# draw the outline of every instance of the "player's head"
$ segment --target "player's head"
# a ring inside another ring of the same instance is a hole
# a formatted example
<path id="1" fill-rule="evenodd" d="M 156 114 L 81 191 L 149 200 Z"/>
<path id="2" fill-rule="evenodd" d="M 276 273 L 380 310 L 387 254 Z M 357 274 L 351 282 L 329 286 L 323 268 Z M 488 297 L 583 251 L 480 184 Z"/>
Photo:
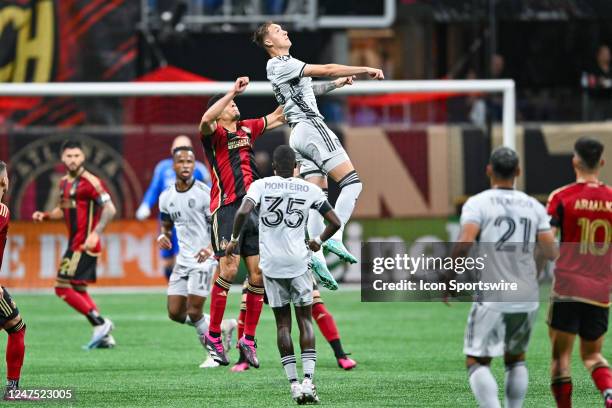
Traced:
<path id="1" fill-rule="evenodd" d="M 287 145 L 280 145 L 274 150 L 273 155 L 273 161 L 272 166 L 274 170 L 275 174 L 284 177 L 292 177 L 294 173 L 294 169 L 296 168 L 296 158 L 295 153 L 292 148 Z"/>
<path id="2" fill-rule="evenodd" d="M 7 166 L 5 162 L 0 160 L 0 194 L 2 194 L 8 190 L 8 181 Z"/>
<path id="3" fill-rule="evenodd" d="M 487 167 L 487 173 L 490 178 L 500 181 L 511 181 L 520 174 L 519 162 L 519 158 L 517 154 L 513 149 L 503 146 L 495 149 L 491 154 L 488 166 Z"/>
<path id="4" fill-rule="evenodd" d="M 575 142 L 574 149 L 573 165 L 575 169 L 587 173 L 594 173 L 598 171 L 600 167 L 604 165 L 604 160 L 601 158 L 603 153 L 604 147 L 602 143 L 595 139 L 588 137 L 581 137 Z"/>
<path id="5" fill-rule="evenodd" d="M 84 163 L 85 159 L 85 155 L 83 151 L 81 143 L 75 140 L 67 140 L 62 143 L 61 149 L 61 159 L 64 165 L 65 165 L 69 172 L 74 173 L 78 172 L 82 167 Z"/>
<path id="6" fill-rule="evenodd" d="M 283 29 L 280 25 L 270 21 L 268 21 L 260 25 L 253 34 L 253 42 L 265 50 L 272 56 L 280 51 L 288 51 L 292 44 L 288 36 L 288 32 Z"/>
<path id="7" fill-rule="evenodd" d="M 185 146 L 192 147 L 192 143 L 190 138 L 188 136 L 184 135 L 179 135 L 173 140 L 170 152 L 173 153 L 176 148 L 181 146 Z"/>
<path id="8" fill-rule="evenodd" d="M 224 109 L 221 114 L 217 119 L 224 122 L 229 122 L 238 121 L 240 118 L 240 112 L 234 100 L 232 100 Z M 225 95 L 223 94 L 214 94 L 209 100 L 207 106 L 207 110 Z"/>
<path id="9" fill-rule="evenodd" d="M 172 151 L 173 159 L 174 169 L 177 178 L 181 179 L 182 181 L 186 182 L 192 179 L 195 168 L 195 155 L 192 146 L 178 146 Z"/>

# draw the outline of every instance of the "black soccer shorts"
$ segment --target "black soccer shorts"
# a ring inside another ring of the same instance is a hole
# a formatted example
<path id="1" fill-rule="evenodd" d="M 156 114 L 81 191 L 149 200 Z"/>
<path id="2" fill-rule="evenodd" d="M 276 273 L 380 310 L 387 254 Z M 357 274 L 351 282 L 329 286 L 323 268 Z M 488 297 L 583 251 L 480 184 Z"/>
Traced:
<path id="1" fill-rule="evenodd" d="M 219 207 L 212 217 L 212 226 L 211 237 L 214 254 L 218 258 L 225 256 L 225 249 L 231 238 L 235 214 L 236 214 L 241 204 L 241 199 L 229 204 Z M 235 253 L 244 257 L 259 255 L 259 243 L 258 214 L 255 208 L 250 214 L 243 227 Z"/>
<path id="2" fill-rule="evenodd" d="M 550 327 L 554 329 L 574 334 L 578 334 L 582 339 L 589 341 L 593 341 L 597 339 L 607 332 L 608 326 L 609 308 L 576 301 L 566 301 L 557 299 L 553 299 L 550 303 L 547 322 Z"/>
<path id="3" fill-rule="evenodd" d="M 19 315 L 19 311 L 15 303 L 11 297 L 7 289 L 2 286 L 3 294 L 0 298 L 0 327 L 4 326 L 7 322 L 13 319 Z"/>
<path id="4" fill-rule="evenodd" d="M 68 249 L 65 253 L 62 259 L 57 276 L 59 279 L 92 282 L 96 282 L 96 270 L 98 257 L 90 255 L 85 252 L 77 251 L 73 252 L 72 250 Z"/>

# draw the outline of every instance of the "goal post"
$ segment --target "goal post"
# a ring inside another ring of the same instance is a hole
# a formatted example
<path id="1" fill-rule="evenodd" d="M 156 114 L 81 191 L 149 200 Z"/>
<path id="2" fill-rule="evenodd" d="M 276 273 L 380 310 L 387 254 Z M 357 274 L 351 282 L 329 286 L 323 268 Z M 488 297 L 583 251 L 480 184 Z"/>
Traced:
<path id="1" fill-rule="evenodd" d="M 232 86 L 234 82 L 208 82 L 204 83 L 164 82 L 81 82 L 77 83 L 61 82 L 54 83 L 17 83 L 1 84 L 0 89 L 0 96 L 78 97 L 127 97 L 150 96 L 203 96 L 226 92 Z M 503 145 L 516 149 L 515 120 L 515 107 L 516 101 L 514 80 L 509 79 L 500 80 L 393 80 L 376 82 L 372 81 L 357 82 L 352 85 L 334 91 L 334 95 L 363 95 L 397 93 L 458 92 L 502 93 L 503 97 L 502 125 Z M 273 95 L 270 83 L 265 81 L 260 81 L 251 83 L 243 95 L 250 96 Z"/>

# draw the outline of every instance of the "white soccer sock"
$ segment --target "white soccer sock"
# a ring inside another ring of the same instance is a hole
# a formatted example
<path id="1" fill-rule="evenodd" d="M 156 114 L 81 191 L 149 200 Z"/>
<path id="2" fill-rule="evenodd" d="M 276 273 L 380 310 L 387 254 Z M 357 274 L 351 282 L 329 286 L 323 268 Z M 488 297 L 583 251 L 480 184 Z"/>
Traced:
<path id="1" fill-rule="evenodd" d="M 304 378 L 308 378 L 312 379 L 314 375 L 316 360 L 316 351 L 313 349 L 307 349 L 302 351 L 301 355 L 304 377 Z"/>
<path id="2" fill-rule="evenodd" d="M 505 408 L 520 408 L 523 406 L 523 402 L 525 398 L 528 386 L 528 370 L 524 361 L 520 361 L 512 364 L 506 365 L 505 378 Z"/>
<path id="3" fill-rule="evenodd" d="M 468 372 L 470 385 L 473 393 L 478 403 L 480 408 L 502 408 L 498 399 L 498 390 L 496 381 L 491 372 L 489 367 L 485 365 L 475 364 L 470 366 Z"/>
<path id="4" fill-rule="evenodd" d="M 196 322 L 192 322 L 189 316 L 186 317 L 185 324 L 190 325 L 195 327 L 196 331 L 200 336 L 205 334 L 208 330 L 210 318 L 211 317 L 207 314 L 203 314 L 202 318 L 198 321 Z"/>
<path id="5" fill-rule="evenodd" d="M 287 377 L 290 382 L 298 381 L 296 361 L 295 355 L 291 354 L 293 355 L 288 355 L 281 358 L 281 362 L 284 368 Z"/>
<path id="6" fill-rule="evenodd" d="M 344 227 L 349 220 L 353 212 L 357 200 L 362 190 L 362 184 L 359 180 L 357 173 L 353 171 L 346 176 L 339 183 L 341 190 L 335 205 L 335 211 L 342 223 L 340 230 L 331 238 L 342 241 L 342 238 Z"/>

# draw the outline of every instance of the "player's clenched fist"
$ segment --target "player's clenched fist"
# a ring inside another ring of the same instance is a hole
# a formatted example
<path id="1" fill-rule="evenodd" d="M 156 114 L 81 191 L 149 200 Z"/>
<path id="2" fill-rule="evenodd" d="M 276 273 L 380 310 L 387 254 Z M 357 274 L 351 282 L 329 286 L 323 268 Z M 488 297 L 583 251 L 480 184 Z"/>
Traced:
<path id="1" fill-rule="evenodd" d="M 41 222 L 45 220 L 47 217 L 45 213 L 40 211 L 35 211 L 32 215 L 32 217 L 33 221 L 37 222 Z"/>
<path id="2" fill-rule="evenodd" d="M 382 70 L 380 69 L 372 68 L 368 68 L 368 76 L 372 79 L 380 80 L 384 79 L 384 75 Z"/>
<path id="3" fill-rule="evenodd" d="M 241 94 L 247 87 L 249 83 L 249 78 L 247 77 L 240 77 L 238 78 L 237 78 L 235 83 L 234 86 L 234 90 L 236 94 Z"/>
<path id="4" fill-rule="evenodd" d="M 160 234 L 157 239 L 158 244 L 161 249 L 172 249 L 172 244 L 170 239 L 167 235 L 163 234 Z"/>

